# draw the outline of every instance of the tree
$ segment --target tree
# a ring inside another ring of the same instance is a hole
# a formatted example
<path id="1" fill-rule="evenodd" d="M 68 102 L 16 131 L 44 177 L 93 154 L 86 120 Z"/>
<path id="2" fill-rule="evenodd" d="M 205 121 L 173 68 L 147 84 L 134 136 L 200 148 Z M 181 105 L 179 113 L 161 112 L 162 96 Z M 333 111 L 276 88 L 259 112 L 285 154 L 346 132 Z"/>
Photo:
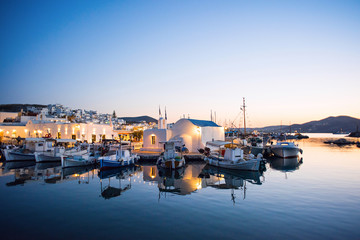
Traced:
<path id="1" fill-rule="evenodd" d="M 114 109 L 112 116 L 112 118 L 115 118 L 113 119 L 117 118 L 115 110 Z"/>
<path id="2" fill-rule="evenodd" d="M 132 137 L 137 141 L 140 141 L 143 137 L 143 130 L 138 130 L 140 131 L 135 131 L 132 133 Z"/>

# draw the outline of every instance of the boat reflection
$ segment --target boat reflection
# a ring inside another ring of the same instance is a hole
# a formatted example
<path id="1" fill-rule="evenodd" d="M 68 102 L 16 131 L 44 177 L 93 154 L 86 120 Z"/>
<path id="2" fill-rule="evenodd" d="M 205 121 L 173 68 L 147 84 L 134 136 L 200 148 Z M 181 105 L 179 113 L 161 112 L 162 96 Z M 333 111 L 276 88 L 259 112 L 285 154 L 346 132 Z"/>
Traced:
<path id="1" fill-rule="evenodd" d="M 14 181 L 6 183 L 7 186 L 23 185 L 28 182 L 42 181 L 46 183 L 52 184 L 57 182 L 61 180 L 61 168 L 60 164 L 56 163 L 39 163 L 35 164 L 35 162 L 28 162 L 24 161 L 22 162 L 6 162 L 4 168 L 4 172 L 13 172 L 14 176 Z"/>
<path id="2" fill-rule="evenodd" d="M 243 201 L 246 197 L 246 188 L 247 190 L 246 183 L 248 182 L 257 185 L 261 185 L 264 181 L 264 177 L 262 172 L 254 171 L 237 171 L 229 169 L 219 168 L 214 166 L 206 165 L 203 170 L 199 177 L 203 179 L 209 179 L 206 181 L 206 185 L 213 188 L 218 189 L 231 189 L 231 199 L 234 205 L 236 197 L 234 190 L 242 190 L 243 194 Z M 215 177 L 215 181 L 210 179 Z"/>
<path id="3" fill-rule="evenodd" d="M 284 172 L 290 172 L 298 170 L 300 166 L 303 162 L 303 158 L 296 157 L 288 158 L 284 158 L 272 157 L 274 158 L 269 158 L 268 161 L 270 163 L 270 167 L 273 169 L 278 170 Z"/>
<path id="4" fill-rule="evenodd" d="M 303 158 L 298 157 L 286 158 L 279 158 L 276 157 L 268 159 L 271 168 L 285 173 L 285 179 L 289 178 L 288 177 L 288 173 L 290 172 L 293 172 L 299 169 L 301 165 L 302 163 L 303 165 Z"/>
<path id="5" fill-rule="evenodd" d="M 121 194 L 122 193 L 130 189 L 131 189 L 131 177 L 136 174 L 137 171 L 141 171 L 140 167 L 134 166 L 127 166 L 129 167 L 118 168 L 107 170 L 103 170 L 98 172 L 98 176 L 100 179 L 101 196 L 105 199 L 109 199 L 120 196 Z M 116 183 L 113 187 L 112 185 L 111 187 L 111 181 L 112 177 L 116 179 Z M 108 183 L 103 185 L 103 181 L 107 183 L 106 179 L 108 179 Z M 118 186 L 114 187 L 116 184 Z"/>
<path id="6" fill-rule="evenodd" d="M 48 162 L 38 163 L 26 161 L 20 162 L 6 162 L 3 169 L 2 175 L 13 174 L 14 180 L 10 182 L 6 183 L 6 186 L 11 186 L 24 185 L 25 183 L 36 182 L 43 182 L 47 184 L 53 184 L 65 181 L 72 180 L 78 180 L 79 183 L 84 182 L 89 182 L 90 177 L 89 175 L 91 171 L 94 171 L 94 167 L 69 168 L 65 169 L 61 169 L 61 163 L 57 162 Z M 87 172 L 87 180 L 84 181 L 85 175 Z M 93 174 L 92 174 L 94 179 L 94 172 Z"/>

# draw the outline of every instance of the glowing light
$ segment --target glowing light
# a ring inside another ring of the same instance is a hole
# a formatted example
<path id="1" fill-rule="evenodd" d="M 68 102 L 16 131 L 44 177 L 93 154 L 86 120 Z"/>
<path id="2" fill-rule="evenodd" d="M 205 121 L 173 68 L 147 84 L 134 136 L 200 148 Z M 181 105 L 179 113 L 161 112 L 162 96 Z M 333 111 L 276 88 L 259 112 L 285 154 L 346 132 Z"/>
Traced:
<path id="1" fill-rule="evenodd" d="M 65 128 L 65 133 L 67 136 L 68 132 L 68 128 Z"/>
<path id="2" fill-rule="evenodd" d="M 199 135 L 201 131 L 200 127 L 197 127 L 196 131 L 197 131 Z"/>
<path id="3" fill-rule="evenodd" d="M 200 178 L 199 181 L 196 185 L 196 187 L 198 190 L 202 188 L 202 183 Z"/>
<path id="4" fill-rule="evenodd" d="M 25 133 L 29 132 L 28 131 L 28 129 L 24 129 Z"/>
<path id="5" fill-rule="evenodd" d="M 72 134 L 75 134 L 75 128 L 72 128 Z"/>
<path id="6" fill-rule="evenodd" d="M 6 131 L 6 134 L 9 134 L 9 131 Z"/>
<path id="7" fill-rule="evenodd" d="M 3 129 L 0 129 L 0 132 L 3 132 Z"/>

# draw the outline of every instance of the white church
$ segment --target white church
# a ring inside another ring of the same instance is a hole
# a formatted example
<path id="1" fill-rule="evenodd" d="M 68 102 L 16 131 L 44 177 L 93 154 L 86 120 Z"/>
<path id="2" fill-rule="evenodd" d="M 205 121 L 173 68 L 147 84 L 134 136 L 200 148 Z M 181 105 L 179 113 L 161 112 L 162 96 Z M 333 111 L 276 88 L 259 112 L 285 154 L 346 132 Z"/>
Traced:
<path id="1" fill-rule="evenodd" d="M 163 142 L 171 140 L 176 140 L 185 145 L 186 148 L 191 152 L 197 152 L 197 149 L 202 148 L 206 145 L 206 142 L 214 140 L 225 140 L 224 128 L 218 125 L 214 121 L 199 120 L 186 118 L 182 118 L 172 125 L 167 126 L 167 121 L 166 108 L 165 110 L 165 118 L 162 117 L 160 110 L 159 111 L 158 129 L 149 129 L 144 131 L 143 138 L 143 148 L 140 150 L 147 151 L 155 151 L 159 152 L 163 151 Z"/>

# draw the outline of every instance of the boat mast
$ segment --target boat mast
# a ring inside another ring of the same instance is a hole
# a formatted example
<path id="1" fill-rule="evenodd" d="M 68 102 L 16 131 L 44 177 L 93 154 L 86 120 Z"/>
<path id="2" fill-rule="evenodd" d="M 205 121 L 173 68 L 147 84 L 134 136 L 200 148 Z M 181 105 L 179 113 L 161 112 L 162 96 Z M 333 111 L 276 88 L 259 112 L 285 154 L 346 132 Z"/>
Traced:
<path id="1" fill-rule="evenodd" d="M 243 106 L 242 106 L 244 117 L 244 136 L 246 136 L 246 123 L 245 110 L 246 106 L 245 105 L 245 99 L 243 96 Z"/>

